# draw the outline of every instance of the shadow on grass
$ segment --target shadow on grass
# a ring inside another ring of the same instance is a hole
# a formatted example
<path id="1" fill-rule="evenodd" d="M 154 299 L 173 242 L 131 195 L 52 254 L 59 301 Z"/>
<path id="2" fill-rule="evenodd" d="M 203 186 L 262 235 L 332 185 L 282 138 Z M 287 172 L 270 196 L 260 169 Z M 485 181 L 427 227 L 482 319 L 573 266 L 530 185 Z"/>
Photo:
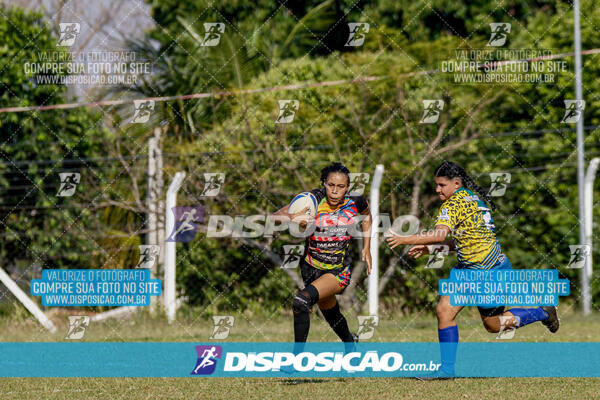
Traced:
<path id="1" fill-rule="evenodd" d="M 284 385 L 296 385 L 303 384 L 322 383 L 326 382 L 328 383 L 338 381 L 343 381 L 346 379 L 342 378 L 284 378 L 281 383 Z"/>

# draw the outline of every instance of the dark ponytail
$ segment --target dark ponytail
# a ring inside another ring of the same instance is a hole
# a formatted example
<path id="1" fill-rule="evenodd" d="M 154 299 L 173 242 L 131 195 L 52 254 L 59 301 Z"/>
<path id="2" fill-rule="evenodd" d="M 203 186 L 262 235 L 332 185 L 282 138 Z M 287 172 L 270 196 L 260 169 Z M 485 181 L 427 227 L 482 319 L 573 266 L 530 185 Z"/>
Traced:
<path id="1" fill-rule="evenodd" d="M 477 192 L 484 201 L 489 204 L 492 210 L 496 210 L 498 207 L 485 190 L 475 183 L 473 180 L 460 165 L 450 161 L 444 161 L 435 169 L 434 174 L 435 177 L 444 177 L 451 179 L 460 178 L 463 184 L 466 188 Z"/>
<path id="2" fill-rule="evenodd" d="M 322 169 L 321 174 L 321 181 L 324 185 L 326 181 L 330 173 L 342 173 L 346 175 L 348 180 L 348 185 L 350 185 L 350 179 L 349 175 L 350 171 L 345 166 L 340 163 L 334 163 Z"/>

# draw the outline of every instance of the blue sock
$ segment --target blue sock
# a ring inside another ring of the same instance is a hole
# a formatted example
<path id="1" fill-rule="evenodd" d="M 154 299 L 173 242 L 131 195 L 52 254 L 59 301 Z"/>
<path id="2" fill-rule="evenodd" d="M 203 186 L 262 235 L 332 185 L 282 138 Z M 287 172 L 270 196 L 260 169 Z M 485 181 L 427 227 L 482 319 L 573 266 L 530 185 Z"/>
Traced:
<path id="1" fill-rule="evenodd" d="M 454 374 L 454 369 L 459 338 L 458 326 L 452 326 L 442 329 L 438 329 L 438 334 L 440 345 L 442 366 L 441 368 L 445 373 Z"/>
<path id="2" fill-rule="evenodd" d="M 536 308 L 512 308 L 508 310 L 511 313 L 516 317 L 520 317 L 520 321 L 518 327 L 521 327 L 533 323 L 533 322 L 546 320 L 548 317 L 548 313 L 544 311 L 540 306 Z"/>

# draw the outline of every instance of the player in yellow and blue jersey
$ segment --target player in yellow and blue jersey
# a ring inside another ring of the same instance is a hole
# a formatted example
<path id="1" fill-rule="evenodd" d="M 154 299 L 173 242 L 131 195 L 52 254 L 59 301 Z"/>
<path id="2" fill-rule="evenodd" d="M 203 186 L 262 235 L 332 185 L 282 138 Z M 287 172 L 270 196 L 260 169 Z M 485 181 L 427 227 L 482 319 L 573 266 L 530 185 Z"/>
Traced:
<path id="1" fill-rule="evenodd" d="M 457 250 L 458 268 L 489 270 L 490 269 L 512 269 L 510 262 L 503 252 L 495 234 L 492 216 L 486 202 L 494 209 L 497 207 L 485 191 L 474 182 L 460 165 L 445 160 L 434 172 L 436 191 L 443 202 L 436 220 L 435 230 L 415 235 L 399 236 L 392 231 L 386 240 L 392 249 L 400 245 L 413 244 L 408 253 L 416 258 L 429 251 L 428 244 L 445 244 L 452 250 Z M 508 312 L 502 307 L 478 307 L 484 325 L 489 332 L 498 332 L 503 328 L 517 328 L 540 320 L 553 333 L 559 329 L 559 322 L 556 307 L 548 306 L 533 308 L 511 308 Z M 442 362 L 442 370 L 436 378 L 451 377 L 454 373 L 456 351 L 459 335 L 455 318 L 464 307 L 451 305 L 449 296 L 441 296 L 436 309 L 438 324 L 438 336 L 441 344 Z"/>

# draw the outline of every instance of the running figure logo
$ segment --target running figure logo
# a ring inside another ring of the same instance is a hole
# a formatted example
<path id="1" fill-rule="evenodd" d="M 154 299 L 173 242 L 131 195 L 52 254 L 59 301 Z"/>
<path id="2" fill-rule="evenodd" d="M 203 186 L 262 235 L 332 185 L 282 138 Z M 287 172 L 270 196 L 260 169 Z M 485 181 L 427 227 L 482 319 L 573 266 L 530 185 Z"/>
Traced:
<path id="1" fill-rule="evenodd" d="M 357 316 L 359 328 L 357 333 L 359 337 L 359 340 L 366 340 L 372 338 L 374 333 L 375 327 L 379 326 L 378 325 L 378 316 Z"/>
<path id="2" fill-rule="evenodd" d="M 520 317 L 516 316 L 505 316 L 499 315 L 500 324 L 500 328 L 497 336 L 496 337 L 497 340 L 510 340 L 514 338 L 516 330 L 520 323 Z M 514 325 L 510 323 L 514 317 L 515 323 Z"/>
<path id="3" fill-rule="evenodd" d="M 590 245 L 569 245 L 570 249 L 571 255 L 567 268 L 574 269 L 580 269 L 584 267 L 586 259 L 590 254 Z"/>
<path id="4" fill-rule="evenodd" d="M 275 122 L 276 124 L 285 123 L 291 123 L 294 119 L 295 115 L 298 110 L 299 106 L 299 100 L 278 100 L 279 108 L 279 113 L 277 118 Z"/>
<path id="5" fill-rule="evenodd" d="M 168 236 L 167 242 L 190 242 L 195 238 L 198 227 L 195 223 L 200 223 L 203 221 L 204 209 L 201 205 L 197 207 L 176 207 L 172 208 L 175 218 L 175 222 L 173 232 Z"/>
<path id="6" fill-rule="evenodd" d="M 225 177 L 225 173 L 204 173 L 205 184 L 202 192 L 199 196 L 208 197 L 214 197 L 218 195 L 222 186 L 223 186 Z"/>
<path id="7" fill-rule="evenodd" d="M 367 173 L 349 173 L 350 182 L 350 186 L 348 190 L 348 193 L 363 195 L 367 184 L 368 184 L 371 176 Z"/>
<path id="8" fill-rule="evenodd" d="M 437 122 L 442 111 L 444 107 L 445 103 L 443 100 L 422 100 L 424 109 L 423 116 L 419 122 L 423 124 L 432 124 Z"/>
<path id="9" fill-rule="evenodd" d="M 287 269 L 292 269 L 298 267 L 301 257 L 304 253 L 304 245 L 284 245 L 283 248 L 284 249 L 283 260 L 281 267 Z"/>
<path id="10" fill-rule="evenodd" d="M 82 339 L 85 333 L 86 328 L 89 326 L 90 316 L 69 316 L 69 329 L 65 339 L 72 340 Z"/>
<path id="11" fill-rule="evenodd" d="M 225 23 L 203 23 L 205 32 L 204 37 L 201 43 L 201 46 L 206 47 L 212 47 L 216 46 L 220 43 L 220 39 L 225 30 Z"/>
<path id="12" fill-rule="evenodd" d="M 370 27 L 369 23 L 348 23 L 349 31 L 349 37 L 345 45 L 347 47 L 357 47 L 363 44 Z"/>
<path id="13" fill-rule="evenodd" d="M 144 123 L 148 122 L 152 112 L 154 111 L 155 105 L 154 100 L 134 100 L 134 115 L 132 119 L 131 123 Z"/>
<path id="14" fill-rule="evenodd" d="M 77 186 L 80 182 L 80 173 L 67 172 L 65 173 L 59 173 L 60 182 L 61 184 L 57 193 L 57 196 L 62 197 L 68 197 L 72 196 L 75 192 Z"/>
<path id="15" fill-rule="evenodd" d="M 152 268 L 155 264 L 157 258 L 160 252 L 160 245 L 139 245 L 140 253 L 140 257 L 138 262 L 135 268 Z"/>
<path id="16" fill-rule="evenodd" d="M 503 46 L 505 43 L 511 30 L 511 23 L 490 23 L 491 33 L 490 38 L 486 46 L 497 47 Z"/>
<path id="17" fill-rule="evenodd" d="M 213 331 L 209 338 L 211 339 L 222 340 L 227 338 L 230 332 L 230 329 L 233 328 L 234 320 L 234 316 L 213 316 Z"/>
<path id="18" fill-rule="evenodd" d="M 80 32 L 80 23 L 59 23 L 59 39 L 57 43 L 57 46 L 65 47 L 69 47 L 73 45 L 77 37 Z"/>
<path id="19" fill-rule="evenodd" d="M 511 173 L 490 173 L 491 185 L 489 190 L 488 195 L 492 197 L 499 197 L 504 195 L 506 191 L 508 185 L 511 181 Z"/>
<path id="20" fill-rule="evenodd" d="M 585 108 L 585 100 L 564 100 L 565 108 L 565 112 L 564 116 L 561 121 L 561 123 L 577 123 L 581 116 L 582 112 Z"/>
<path id="21" fill-rule="evenodd" d="M 196 365 L 191 375 L 208 375 L 214 373 L 217 363 L 217 359 L 221 359 L 222 355 L 222 346 L 212 346 L 200 345 L 195 347 L 198 357 Z"/>
<path id="22" fill-rule="evenodd" d="M 430 255 L 424 268 L 433 269 L 437 269 L 442 268 L 444 264 L 445 256 L 447 256 L 449 252 L 449 246 L 440 244 L 436 245 L 429 245 L 429 251 Z"/>

